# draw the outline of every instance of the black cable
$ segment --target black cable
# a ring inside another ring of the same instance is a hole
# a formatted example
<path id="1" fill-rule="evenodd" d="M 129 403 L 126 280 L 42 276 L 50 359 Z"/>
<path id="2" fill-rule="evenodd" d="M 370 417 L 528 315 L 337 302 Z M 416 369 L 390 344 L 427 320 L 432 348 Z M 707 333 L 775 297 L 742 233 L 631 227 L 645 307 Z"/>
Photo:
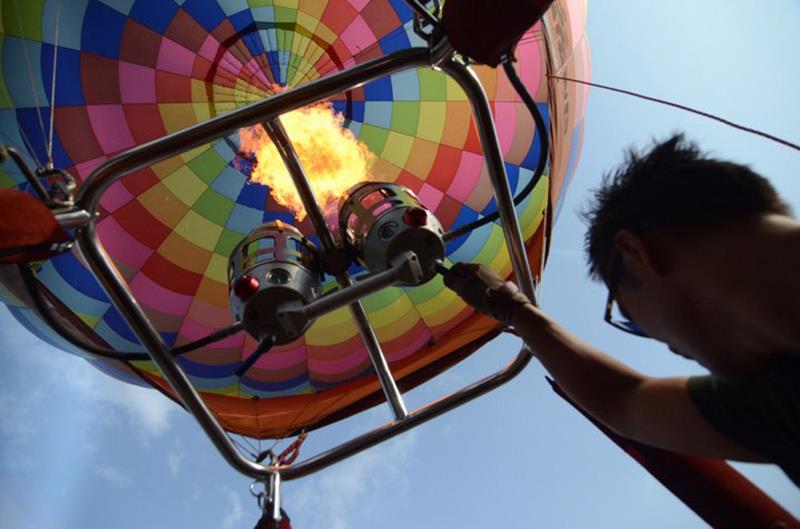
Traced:
<path id="1" fill-rule="evenodd" d="M 200 348 L 228 337 L 237 333 L 243 330 L 243 325 L 240 321 L 217 331 L 203 338 L 189 342 L 180 346 L 174 347 L 170 350 L 173 356 L 178 356 Z"/>
<path id="2" fill-rule="evenodd" d="M 102 358 L 125 361 L 150 360 L 150 356 L 145 353 L 121 353 L 108 348 L 102 347 L 88 342 L 63 325 L 53 314 L 42 294 L 38 281 L 28 266 L 21 264 L 17 266 L 25 288 L 33 303 L 36 310 L 48 325 L 62 338 L 72 345 L 80 349 Z"/>
<path id="3" fill-rule="evenodd" d="M 522 82 L 513 66 L 511 54 L 507 54 L 503 62 L 504 70 L 509 80 L 533 117 L 540 146 L 537 166 L 531 179 L 526 185 L 513 199 L 514 205 L 519 205 L 533 190 L 539 182 L 545 170 L 549 154 L 549 137 L 544 119 L 535 102 Z M 499 209 L 487 215 L 449 231 L 443 237 L 445 241 L 453 240 L 487 224 L 496 221 L 499 217 Z"/>
<path id="4" fill-rule="evenodd" d="M 676 102 L 650 96 L 637 92 L 589 81 L 554 75 L 548 75 L 549 78 L 580 84 L 613 92 L 631 96 L 648 101 L 683 110 L 713 120 L 742 131 L 759 136 L 790 148 L 800 151 L 800 145 L 788 141 L 784 139 L 754 128 L 739 124 L 717 115 L 684 105 Z"/>
<path id="5" fill-rule="evenodd" d="M 0 163 L 10 158 L 16 164 L 18 168 L 23 174 L 28 182 L 39 197 L 41 201 L 47 204 L 50 202 L 51 198 L 48 192 L 41 183 L 39 179 L 28 166 L 24 159 L 18 151 L 12 147 L 0 145 Z"/>
<path id="6" fill-rule="evenodd" d="M 149 354 L 140 352 L 120 352 L 88 342 L 81 336 L 77 335 L 54 316 L 43 295 L 38 280 L 28 266 L 20 263 L 18 270 L 22 278 L 23 284 L 37 311 L 47 324 L 62 338 L 72 345 L 99 357 L 113 360 L 126 361 L 151 361 Z M 232 335 L 242 330 L 242 324 L 238 322 L 232 325 L 217 331 L 203 338 L 172 348 L 171 352 L 173 356 L 181 355 Z"/>
<path id="7" fill-rule="evenodd" d="M 242 377 L 256 362 L 259 359 L 271 349 L 275 343 L 274 338 L 270 336 L 267 336 L 241 365 L 235 372 L 236 376 Z"/>

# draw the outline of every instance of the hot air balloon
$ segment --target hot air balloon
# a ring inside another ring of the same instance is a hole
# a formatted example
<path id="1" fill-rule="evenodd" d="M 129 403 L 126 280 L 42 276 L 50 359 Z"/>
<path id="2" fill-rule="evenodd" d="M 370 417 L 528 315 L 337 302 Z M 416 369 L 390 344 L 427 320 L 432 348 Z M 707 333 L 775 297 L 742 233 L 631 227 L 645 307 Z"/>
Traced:
<path id="1" fill-rule="evenodd" d="M 438 7 L 394 0 L 280 2 L 113 0 L 2 2 L 0 128 L 5 162 L 0 173 L 0 189 L 17 190 L 46 202 L 58 225 L 58 245 L 50 238 L 32 262 L 3 269 L 0 295 L 18 321 L 43 339 L 125 382 L 152 386 L 190 409 L 236 469 L 269 481 L 276 473 L 233 452 L 222 431 L 258 438 L 282 438 L 315 429 L 388 400 L 396 418 L 391 424 L 282 473 L 285 478 L 300 477 L 467 401 L 511 379 L 530 359 L 524 351 L 509 368 L 417 412 L 407 412 L 400 395 L 467 357 L 502 331 L 494 320 L 475 312 L 444 286 L 436 271 L 458 260 L 484 263 L 532 289 L 545 263 L 551 227 L 579 156 L 586 88 L 549 79 L 548 73 L 588 78 L 588 51 L 584 33 L 584 1 L 530 2 L 526 16 L 494 23 L 495 46 L 465 38 L 470 17 L 446 7 L 440 24 Z M 507 70 L 472 63 L 508 64 Z"/>
<path id="2" fill-rule="evenodd" d="M 51 162 L 81 181 L 119 153 L 278 93 L 403 49 L 425 44 L 414 31 L 412 9 L 402 2 L 299 2 L 293 9 L 274 5 L 234 10 L 227 2 L 193 1 L 156 7 L 150 1 L 120 2 L 91 0 L 79 9 L 50 3 L 4 2 L 2 133 L 34 168 Z M 111 184 L 99 202 L 98 237 L 165 344 L 175 348 L 233 324 L 225 266 L 234 247 L 258 224 L 278 220 L 296 227 L 319 246 L 309 219 L 276 198 L 275 188 L 292 187 L 289 179 L 268 186 L 253 182 L 238 131 L 140 169 Z M 392 182 L 411 190 L 449 233 L 497 210 L 469 103 L 463 90 L 445 73 L 420 66 L 385 76 L 329 98 L 320 112 L 331 128 L 341 127 L 357 151 L 366 151 L 370 167 L 346 165 L 339 195 L 361 180 Z M 380 393 L 365 345 L 345 307 L 318 319 L 300 339 L 274 347 L 241 377 L 235 372 L 258 344 L 243 332 L 177 356 L 178 363 L 229 431 L 257 437 L 277 437 L 318 426 L 371 404 Z M 550 10 L 550 37 L 541 24 L 526 34 L 515 51 L 521 78 L 535 98 L 552 138 L 552 164 L 533 188 L 526 191 L 540 158 L 540 140 L 530 113 L 502 71 L 484 67 L 475 68 L 489 97 L 512 193 L 521 197 L 518 212 L 533 270 L 541 269 L 549 226 L 579 152 L 583 95 L 578 89 L 547 86 L 548 63 L 585 74 L 582 3 L 563 3 Z M 365 310 L 394 374 L 407 388 L 434 375 L 497 335 L 497 324 L 466 307 L 437 277 L 422 286 L 386 288 L 363 299 Z M 121 353 L 142 353 L 146 350 L 75 250 L 40 263 L 34 275 L 55 316 L 81 335 L 84 344 Z M 15 317 L 44 339 L 123 380 L 171 390 L 151 361 L 100 358 L 59 337 L 11 288 L 3 296 Z M 446 239 L 446 260 L 488 263 L 508 276 L 512 267 L 496 220 Z M 1 182 L 4 188 L 30 189 L 26 180 L 6 164 Z M 302 128 L 284 116 L 290 137 L 319 134 L 319 128 Z M 335 287 L 336 279 L 327 274 L 320 285 L 323 292 Z M 309 169 L 312 188 L 320 177 Z M 301 108 L 294 120 L 307 119 Z"/>

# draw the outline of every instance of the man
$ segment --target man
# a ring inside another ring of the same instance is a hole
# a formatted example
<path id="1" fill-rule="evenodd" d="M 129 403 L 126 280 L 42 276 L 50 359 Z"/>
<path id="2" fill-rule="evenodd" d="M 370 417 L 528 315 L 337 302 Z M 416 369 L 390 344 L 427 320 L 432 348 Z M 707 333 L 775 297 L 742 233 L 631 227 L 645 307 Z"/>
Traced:
<path id="1" fill-rule="evenodd" d="M 709 376 L 685 378 L 653 378 L 638 372 L 575 337 L 534 306 L 515 287 L 486 267 L 457 263 L 444 281 L 470 304 L 514 328 L 564 391 L 591 415 L 621 435 L 657 447 L 706 457 L 777 463 L 800 487 L 800 224 L 767 181 L 745 166 L 705 157 L 678 134 L 643 155 L 630 151 L 625 166 L 606 177 L 585 217 L 589 223 L 586 244 L 591 276 L 604 282 L 610 291 L 604 319 L 619 329 L 663 342 L 675 353 L 697 361 L 711 372 Z"/>

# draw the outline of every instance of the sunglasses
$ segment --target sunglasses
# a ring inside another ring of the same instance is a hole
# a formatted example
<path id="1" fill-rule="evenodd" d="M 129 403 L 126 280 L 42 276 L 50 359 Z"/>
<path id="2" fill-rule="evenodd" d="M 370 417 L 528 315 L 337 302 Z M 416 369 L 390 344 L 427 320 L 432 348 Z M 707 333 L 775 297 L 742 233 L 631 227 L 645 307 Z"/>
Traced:
<path id="1" fill-rule="evenodd" d="M 627 316 L 624 313 L 616 301 L 615 296 L 616 286 L 621 278 L 623 272 L 621 260 L 618 255 L 614 260 L 613 267 L 613 278 L 614 276 L 613 286 L 609 286 L 609 288 L 604 317 L 605 322 L 622 331 L 641 337 L 649 338 L 649 336 L 634 322 Z"/>
<path id="2" fill-rule="evenodd" d="M 609 290 L 604 319 L 605 322 L 622 331 L 638 336 L 647 338 L 649 337 L 635 322 L 624 316 L 614 298 L 613 291 Z"/>

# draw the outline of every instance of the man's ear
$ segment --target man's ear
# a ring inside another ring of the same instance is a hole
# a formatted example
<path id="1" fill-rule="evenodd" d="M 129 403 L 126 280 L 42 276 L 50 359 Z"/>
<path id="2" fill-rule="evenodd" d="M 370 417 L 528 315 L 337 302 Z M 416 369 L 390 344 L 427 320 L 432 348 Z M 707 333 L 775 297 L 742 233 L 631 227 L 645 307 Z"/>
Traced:
<path id="1" fill-rule="evenodd" d="M 626 272 L 638 279 L 642 279 L 646 275 L 652 274 L 661 276 L 664 272 L 663 267 L 656 256 L 654 250 L 648 242 L 640 236 L 630 230 L 624 229 L 617 232 L 614 237 L 614 243 L 622 258 L 624 268 Z"/>

